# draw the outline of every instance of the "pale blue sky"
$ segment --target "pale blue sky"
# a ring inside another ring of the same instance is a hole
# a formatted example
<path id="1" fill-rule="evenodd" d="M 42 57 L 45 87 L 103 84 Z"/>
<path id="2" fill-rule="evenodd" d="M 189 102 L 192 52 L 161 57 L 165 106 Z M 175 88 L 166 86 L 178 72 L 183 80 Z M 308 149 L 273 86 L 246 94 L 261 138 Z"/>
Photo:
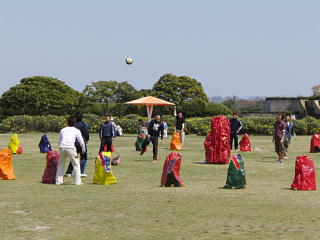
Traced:
<path id="1" fill-rule="evenodd" d="M 86 85 L 94 81 L 105 80 L 128 81 L 138 89 L 151 87 L 160 76 L 166 73 L 191 76 L 202 83 L 208 96 L 218 95 L 223 96 L 233 95 L 244 96 L 284 96 L 310 95 L 312 86 L 320 83 L 320 1 L 316 0 L 197 0 L 163 0 L 159 1 L 145 0 L 110 1 L 103 0 L 0 0 L 0 94 L 11 86 L 18 83 L 21 78 L 34 75 L 44 75 L 56 77 L 78 90 L 82 90 Z M 132 57 L 135 63 L 128 67 L 124 62 L 125 57 Z"/>

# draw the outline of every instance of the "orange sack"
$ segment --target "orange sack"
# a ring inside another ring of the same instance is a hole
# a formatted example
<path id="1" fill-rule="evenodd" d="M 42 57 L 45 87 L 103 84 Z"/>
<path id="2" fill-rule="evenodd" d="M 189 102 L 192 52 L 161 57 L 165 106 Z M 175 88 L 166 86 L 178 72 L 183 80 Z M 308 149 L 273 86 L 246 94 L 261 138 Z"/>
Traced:
<path id="1" fill-rule="evenodd" d="M 170 146 L 170 150 L 175 151 L 181 151 L 182 149 L 182 145 L 180 139 L 180 133 L 178 132 L 174 132 L 174 134 L 172 136 Z"/>
<path id="2" fill-rule="evenodd" d="M 14 175 L 14 171 L 12 163 L 12 154 L 10 150 L 9 149 L 5 149 L 0 152 L 0 179 L 8 180 L 12 180 L 16 179 L 16 176 Z"/>

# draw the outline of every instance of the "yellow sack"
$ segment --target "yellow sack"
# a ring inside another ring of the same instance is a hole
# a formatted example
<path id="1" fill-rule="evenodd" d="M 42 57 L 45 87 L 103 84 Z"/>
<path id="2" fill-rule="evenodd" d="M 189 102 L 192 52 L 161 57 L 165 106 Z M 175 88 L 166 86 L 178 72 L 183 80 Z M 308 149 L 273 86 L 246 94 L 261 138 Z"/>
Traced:
<path id="1" fill-rule="evenodd" d="M 93 182 L 94 184 L 105 185 L 113 184 L 117 183 L 117 181 L 111 170 L 111 159 L 112 153 L 110 152 L 101 152 L 101 153 L 98 157 L 95 162 L 95 173 L 93 178 Z"/>
<path id="2" fill-rule="evenodd" d="M 170 146 L 170 150 L 175 151 L 181 151 L 182 149 L 182 145 L 180 139 L 180 133 L 178 132 L 174 132 L 174 134 L 172 136 Z"/>
<path id="3" fill-rule="evenodd" d="M 11 152 L 11 153 L 16 154 L 19 147 L 20 142 L 18 138 L 18 135 L 17 134 L 13 134 L 10 140 L 9 145 L 10 146 L 8 146 Z"/>

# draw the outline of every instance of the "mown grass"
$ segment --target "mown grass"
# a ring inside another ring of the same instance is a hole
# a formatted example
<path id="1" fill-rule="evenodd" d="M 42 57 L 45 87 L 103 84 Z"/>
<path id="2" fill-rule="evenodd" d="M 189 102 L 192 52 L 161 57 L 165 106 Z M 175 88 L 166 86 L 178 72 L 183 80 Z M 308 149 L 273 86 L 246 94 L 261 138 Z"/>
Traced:
<path id="1" fill-rule="evenodd" d="M 24 150 L 24 154 L 14 156 L 14 166 L 17 179 L 13 181 L 0 181 L 0 240 L 39 239 L 160 239 L 193 239 L 197 240 L 206 239 L 320 239 L 320 191 L 293 191 L 289 189 L 294 175 L 294 162 L 297 155 L 308 154 L 310 136 L 300 136 L 292 142 L 288 160 L 282 164 L 273 163 L 276 159 L 270 136 L 251 136 L 253 147 L 261 147 L 263 152 L 242 153 L 247 174 L 247 188 L 242 190 L 222 190 L 226 179 L 227 165 L 209 165 L 197 164 L 204 160 L 203 137 L 187 136 L 185 149 L 182 153 L 181 177 L 184 183 L 183 188 L 159 188 L 164 158 L 169 152 L 169 140 L 165 140 L 160 148 L 160 161 L 155 164 L 151 163 L 151 150 L 142 156 L 135 152 L 134 145 L 135 135 L 126 135 L 117 139 L 115 143 L 116 154 L 121 153 L 121 164 L 113 168 L 114 173 L 120 183 L 110 186 L 100 186 L 91 184 L 94 171 L 94 161 L 99 144 L 97 135 L 92 135 L 89 146 L 88 179 L 83 179 L 84 185 L 78 186 L 71 185 L 71 179 L 67 179 L 68 184 L 61 186 L 42 184 L 40 180 L 45 166 L 45 154 L 40 154 L 37 146 L 41 133 L 19 134 Z M 0 134 L 0 148 L 6 147 L 10 136 L 6 134 Z M 319 170 L 319 154 L 310 154 L 316 166 L 316 174 Z M 49 134 L 49 138 L 55 149 L 57 149 L 57 134 Z"/>

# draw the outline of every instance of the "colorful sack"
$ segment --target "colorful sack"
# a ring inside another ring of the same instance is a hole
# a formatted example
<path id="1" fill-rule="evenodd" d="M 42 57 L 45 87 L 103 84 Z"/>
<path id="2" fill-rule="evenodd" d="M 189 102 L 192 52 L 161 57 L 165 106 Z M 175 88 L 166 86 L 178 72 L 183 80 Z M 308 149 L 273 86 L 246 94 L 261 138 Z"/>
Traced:
<path id="1" fill-rule="evenodd" d="M 18 150 L 17 148 L 16 154 L 22 154 L 23 152 L 23 150 L 21 144 L 18 145 Z"/>
<path id="2" fill-rule="evenodd" d="M 95 174 L 94 172 L 93 182 L 94 184 L 105 185 L 114 184 L 118 182 L 112 172 L 111 167 L 111 159 L 112 153 L 110 152 L 101 152 L 95 162 Z"/>
<path id="3" fill-rule="evenodd" d="M 52 148 L 48 138 L 47 135 L 43 135 L 40 140 L 39 144 L 38 144 L 40 152 L 41 153 L 46 153 L 53 150 L 52 149 Z"/>
<path id="4" fill-rule="evenodd" d="M 248 134 L 244 134 L 242 137 L 242 138 L 239 144 L 240 144 L 240 151 L 245 151 L 243 152 L 252 151 L 250 140 Z"/>
<path id="5" fill-rule="evenodd" d="M 310 152 L 313 153 L 320 152 L 320 134 L 314 134 L 311 139 L 310 148 Z"/>
<path id="6" fill-rule="evenodd" d="M 295 171 L 295 175 L 292 185 L 291 183 L 291 188 L 297 190 L 316 190 L 315 171 L 314 165 L 312 160 L 310 157 L 306 156 L 298 156 L 296 159 Z"/>
<path id="7" fill-rule="evenodd" d="M 16 176 L 14 174 L 14 170 L 12 162 L 12 154 L 10 150 L 8 149 L 3 149 L 0 153 L 0 179 L 8 180 L 12 180 L 16 179 Z"/>
<path id="8" fill-rule="evenodd" d="M 205 143 L 206 155 L 205 153 L 206 159 L 206 163 L 213 164 L 224 164 L 229 163 L 230 157 L 230 123 L 228 119 L 226 117 L 222 116 L 218 116 L 211 119 L 211 131 L 210 135 L 208 134 L 206 138 Z M 208 144 L 213 144 L 209 147 Z"/>
<path id="9" fill-rule="evenodd" d="M 120 156 L 119 154 L 118 157 L 112 159 L 111 164 L 112 165 L 114 166 L 120 164 L 121 161 Z"/>
<path id="10" fill-rule="evenodd" d="M 161 186 L 170 187 L 173 185 L 176 187 L 180 187 L 184 185 L 183 184 L 179 174 L 180 170 L 181 159 L 181 155 L 180 153 L 172 152 L 167 157 L 164 163 L 163 171 L 161 181 Z"/>
<path id="11" fill-rule="evenodd" d="M 232 188 L 241 189 L 245 187 L 246 185 L 246 179 L 245 175 L 244 162 L 240 154 L 239 154 L 232 156 L 227 173 L 227 177 L 226 184 L 224 187 L 225 188 L 231 189 Z"/>
<path id="12" fill-rule="evenodd" d="M 180 139 L 180 133 L 178 132 L 174 132 L 171 139 L 170 148 L 171 151 L 179 151 L 183 150 L 182 147 L 182 145 Z"/>
<path id="13" fill-rule="evenodd" d="M 42 179 L 42 181 L 43 183 L 54 184 L 56 183 L 56 175 L 57 169 L 59 162 L 59 153 L 56 151 L 49 151 L 47 152 L 46 161 L 46 167 L 43 174 Z"/>
<path id="14" fill-rule="evenodd" d="M 12 152 L 10 153 L 16 154 L 19 147 L 20 142 L 17 134 L 13 134 L 10 140 L 9 145 L 9 147 L 8 145 L 10 151 Z"/>

